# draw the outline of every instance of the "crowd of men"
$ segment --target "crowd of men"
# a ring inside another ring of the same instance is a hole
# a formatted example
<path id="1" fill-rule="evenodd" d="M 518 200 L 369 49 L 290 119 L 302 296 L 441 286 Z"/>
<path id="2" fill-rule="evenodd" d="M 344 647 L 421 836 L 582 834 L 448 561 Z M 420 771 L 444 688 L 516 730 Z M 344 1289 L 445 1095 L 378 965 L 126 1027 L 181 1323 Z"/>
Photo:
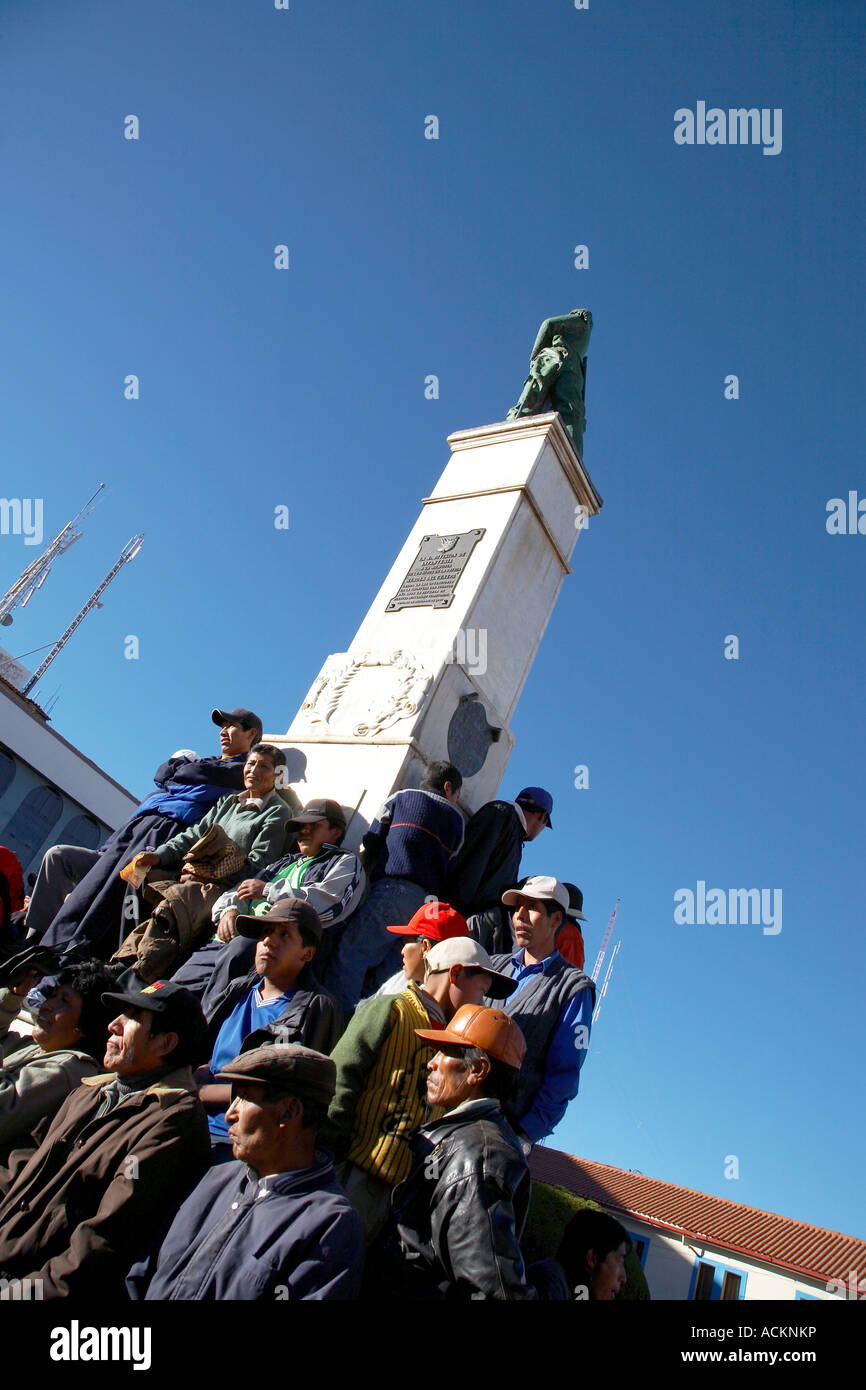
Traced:
<path id="1" fill-rule="evenodd" d="M 262 723 L 249 709 L 216 710 L 222 753 L 203 758 L 181 749 L 156 770 L 156 789 L 97 852 L 58 845 L 45 854 L 26 912 L 13 916 L 0 967 L 0 1288 L 35 1279 L 45 1300 L 94 1292 L 123 1299 L 536 1299 L 613 1298 L 623 1283 L 628 1237 L 618 1222 L 594 1212 L 578 1213 L 554 1257 L 526 1267 L 520 1245 L 530 1195 L 529 1154 L 557 1125 L 575 1096 L 589 1043 L 595 986 L 584 972 L 581 890 L 552 876 L 519 877 L 523 845 L 551 825 L 552 797 L 540 786 L 481 807 L 466 823 L 459 807 L 462 774 L 448 761 L 429 764 L 419 785 L 392 794 L 355 852 L 341 847 L 348 824 L 339 801 L 318 797 L 302 807 L 285 783 L 283 751 L 262 741 Z M 14 1032 L 22 1008 L 34 1019 L 32 1034 Z"/>

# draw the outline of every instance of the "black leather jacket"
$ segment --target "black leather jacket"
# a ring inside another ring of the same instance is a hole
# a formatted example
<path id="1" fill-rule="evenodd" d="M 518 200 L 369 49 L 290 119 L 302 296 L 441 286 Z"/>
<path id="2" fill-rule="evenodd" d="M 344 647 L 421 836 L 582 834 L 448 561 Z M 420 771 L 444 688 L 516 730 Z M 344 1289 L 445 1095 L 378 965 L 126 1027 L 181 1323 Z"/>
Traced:
<path id="1" fill-rule="evenodd" d="M 514 1300 L 537 1299 L 539 1293 L 527 1285 L 519 1240 L 529 1204 L 530 1176 L 523 1150 L 495 1100 L 480 1098 L 422 1127 L 416 1135 L 412 1170 L 407 1180 L 396 1188 L 392 1200 L 392 1226 L 373 1265 L 380 1298 L 384 1281 L 389 1295 L 398 1299 Z"/>

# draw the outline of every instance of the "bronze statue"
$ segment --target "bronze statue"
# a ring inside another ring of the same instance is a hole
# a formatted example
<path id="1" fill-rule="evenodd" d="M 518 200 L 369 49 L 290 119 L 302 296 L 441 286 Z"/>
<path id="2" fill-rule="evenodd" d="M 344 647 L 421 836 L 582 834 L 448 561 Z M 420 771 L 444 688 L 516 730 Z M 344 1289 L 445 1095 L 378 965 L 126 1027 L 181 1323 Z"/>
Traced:
<path id="1" fill-rule="evenodd" d="M 586 423 L 585 410 L 586 358 L 592 327 L 592 313 L 587 309 L 576 309 L 567 315 L 546 319 L 539 329 L 532 352 L 529 373 L 518 401 L 507 414 L 507 419 L 550 411 L 558 412 L 578 451 L 582 452 L 583 435 Z"/>

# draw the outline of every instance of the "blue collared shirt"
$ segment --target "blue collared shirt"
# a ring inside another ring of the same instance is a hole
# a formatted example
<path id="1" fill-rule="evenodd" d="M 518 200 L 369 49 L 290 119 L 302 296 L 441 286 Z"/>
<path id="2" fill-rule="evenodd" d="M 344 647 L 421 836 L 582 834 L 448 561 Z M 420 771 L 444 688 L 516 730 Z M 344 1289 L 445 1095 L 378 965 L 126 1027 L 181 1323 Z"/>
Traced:
<path id="1" fill-rule="evenodd" d="M 534 1144 L 549 1135 L 562 1118 L 569 1103 L 578 1093 L 580 1069 L 585 1059 L 589 1043 L 593 1009 L 593 993 L 587 987 L 568 1003 L 554 1032 L 548 1051 L 544 1078 L 530 1109 L 520 1122 L 520 1127 Z M 532 976 L 547 971 L 555 960 L 562 959 L 557 950 L 538 964 L 528 965 L 524 964 L 524 949 L 520 948 L 513 953 L 508 971 L 518 984 L 515 996 Z"/>

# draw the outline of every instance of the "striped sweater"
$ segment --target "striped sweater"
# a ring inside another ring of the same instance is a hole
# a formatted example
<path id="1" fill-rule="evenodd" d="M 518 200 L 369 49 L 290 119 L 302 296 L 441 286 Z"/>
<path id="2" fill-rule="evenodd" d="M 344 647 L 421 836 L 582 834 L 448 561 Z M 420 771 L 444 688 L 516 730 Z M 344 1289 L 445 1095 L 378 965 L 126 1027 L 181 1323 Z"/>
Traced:
<path id="1" fill-rule="evenodd" d="M 412 982 L 400 995 L 372 999 L 363 1009 L 357 1012 L 331 1055 L 337 1065 L 336 1091 L 320 1141 L 336 1155 L 393 1186 L 406 1178 L 411 1169 L 411 1139 L 421 1124 L 439 1117 L 440 1111 L 426 1104 L 426 1066 L 433 1050 L 414 1035 L 415 1028 L 445 1027 L 445 1019 L 437 1005 Z"/>

